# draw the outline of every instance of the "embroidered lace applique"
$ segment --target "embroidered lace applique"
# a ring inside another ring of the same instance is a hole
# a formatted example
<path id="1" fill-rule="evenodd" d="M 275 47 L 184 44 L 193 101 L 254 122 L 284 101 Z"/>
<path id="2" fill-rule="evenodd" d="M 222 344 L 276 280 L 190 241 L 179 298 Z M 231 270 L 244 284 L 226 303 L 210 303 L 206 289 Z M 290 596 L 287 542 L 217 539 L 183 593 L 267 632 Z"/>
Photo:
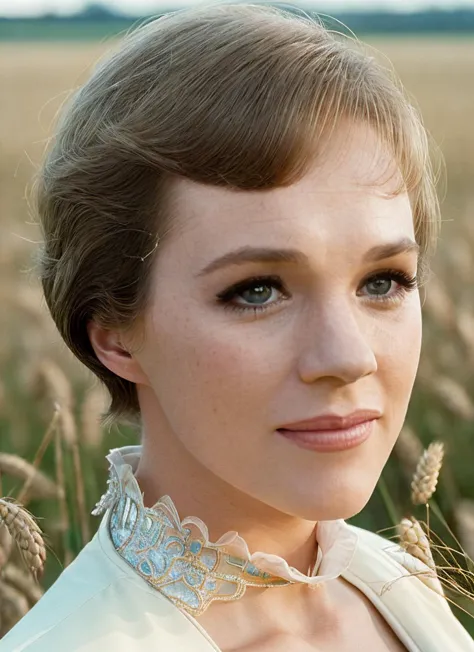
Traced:
<path id="1" fill-rule="evenodd" d="M 181 520 L 172 499 L 165 494 L 151 509 L 144 506 L 143 497 L 128 459 L 138 462 L 141 445 L 112 450 L 107 457 L 111 463 L 108 488 L 91 513 L 98 515 L 110 510 L 108 521 L 108 530 L 115 549 L 135 570 L 146 581 L 191 615 L 196 616 L 204 612 L 213 600 L 234 600 L 242 597 L 247 587 L 277 587 L 303 581 L 313 588 L 340 575 L 350 564 L 357 541 L 357 535 L 342 521 L 323 522 L 320 542 L 318 529 L 318 555 L 312 573 L 306 575 L 289 565 L 282 557 L 261 552 L 251 554 L 245 541 L 234 531 L 226 532 L 216 543 L 210 542 L 207 526 L 198 517 L 188 517 Z"/>

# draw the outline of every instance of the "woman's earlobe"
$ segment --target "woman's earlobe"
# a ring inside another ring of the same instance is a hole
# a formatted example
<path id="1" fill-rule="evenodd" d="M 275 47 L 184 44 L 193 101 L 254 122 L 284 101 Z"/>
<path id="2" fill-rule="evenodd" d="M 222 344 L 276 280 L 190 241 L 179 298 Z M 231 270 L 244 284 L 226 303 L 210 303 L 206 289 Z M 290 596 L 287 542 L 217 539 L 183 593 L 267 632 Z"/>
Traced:
<path id="1" fill-rule="evenodd" d="M 115 374 L 134 383 L 149 384 L 149 380 L 136 357 L 132 355 L 129 349 L 124 343 L 121 333 L 104 327 L 91 320 L 87 325 L 87 330 L 90 341 L 96 355 L 102 364 Z"/>

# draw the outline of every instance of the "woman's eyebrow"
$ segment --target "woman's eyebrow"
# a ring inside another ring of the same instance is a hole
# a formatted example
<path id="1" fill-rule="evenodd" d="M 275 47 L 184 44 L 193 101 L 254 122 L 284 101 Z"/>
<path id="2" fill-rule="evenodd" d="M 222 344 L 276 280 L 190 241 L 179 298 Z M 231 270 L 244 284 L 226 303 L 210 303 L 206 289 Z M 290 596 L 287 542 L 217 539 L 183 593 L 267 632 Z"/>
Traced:
<path id="1" fill-rule="evenodd" d="M 374 262 L 398 255 L 404 253 L 416 252 L 418 257 L 420 253 L 420 245 L 407 236 L 400 239 L 400 240 L 393 242 L 375 246 L 366 252 L 366 253 L 363 257 L 363 262 Z"/>
<path id="2" fill-rule="evenodd" d="M 309 264 L 309 257 L 301 251 L 294 249 L 269 248 L 261 247 L 244 246 L 229 252 L 215 259 L 208 264 L 194 276 L 201 277 L 224 267 L 232 265 L 241 265 L 249 262 L 278 263 Z M 415 251 L 419 254 L 420 250 L 420 246 L 414 241 L 407 236 L 397 241 L 382 244 L 374 247 L 367 251 L 363 257 L 363 262 L 374 262 L 400 254 Z"/>

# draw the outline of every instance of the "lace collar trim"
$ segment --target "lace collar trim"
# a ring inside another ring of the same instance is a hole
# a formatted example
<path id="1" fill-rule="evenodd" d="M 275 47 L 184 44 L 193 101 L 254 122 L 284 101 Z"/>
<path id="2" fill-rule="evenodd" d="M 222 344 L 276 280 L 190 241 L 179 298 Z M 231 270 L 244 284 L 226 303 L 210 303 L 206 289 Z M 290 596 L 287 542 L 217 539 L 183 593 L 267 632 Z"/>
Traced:
<path id="1" fill-rule="evenodd" d="M 95 516 L 110 510 L 108 530 L 115 549 L 134 569 L 145 580 L 194 617 L 201 614 L 213 600 L 234 600 L 243 596 L 247 586 L 276 587 L 298 582 L 313 588 L 338 577 L 350 566 L 357 546 L 358 536 L 343 520 L 319 521 L 315 529 L 315 541 L 318 545 L 317 559 L 307 575 L 292 567 L 280 556 L 259 551 L 251 554 L 245 540 L 235 531 L 226 532 L 215 542 L 210 542 L 208 528 L 200 518 L 191 516 L 181 519 L 170 496 L 164 495 L 150 509 L 144 506 L 142 493 L 134 475 L 141 455 L 142 445 L 113 448 L 106 457 L 110 463 L 108 488 L 92 512 Z"/>

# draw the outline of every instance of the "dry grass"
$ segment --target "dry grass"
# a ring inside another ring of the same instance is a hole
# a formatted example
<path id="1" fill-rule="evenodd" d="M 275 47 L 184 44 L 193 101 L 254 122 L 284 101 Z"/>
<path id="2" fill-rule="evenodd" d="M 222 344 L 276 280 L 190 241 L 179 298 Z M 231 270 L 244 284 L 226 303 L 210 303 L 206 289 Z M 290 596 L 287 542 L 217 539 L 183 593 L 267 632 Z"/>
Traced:
<path id="1" fill-rule="evenodd" d="M 37 282 L 30 272 L 31 256 L 40 237 L 28 200 L 32 176 L 50 135 L 55 114 L 70 91 L 86 78 L 91 67 L 108 46 L 104 44 L 0 44 L 0 82 L 2 90 L 0 133 L 0 310 L 0 369 L 0 496 L 15 495 L 15 499 L 0 502 L 0 510 L 17 528 L 15 537 L 26 545 L 29 567 L 39 566 L 45 552 L 38 542 L 39 527 L 17 504 L 32 502 L 32 511 L 40 516 L 53 552 L 47 560 L 60 556 L 60 566 L 51 569 L 44 586 L 48 586 L 90 538 L 95 522 L 89 522 L 89 511 L 102 493 L 107 473 L 103 458 L 109 442 L 98 422 L 105 405 L 105 395 L 62 343 L 44 305 Z M 443 570 L 459 558 L 421 520 L 411 516 L 409 482 L 426 445 L 435 439 L 450 442 L 439 487 L 434 475 L 442 462 L 424 459 L 419 475 L 418 497 L 428 500 L 428 493 L 436 489 L 450 507 L 445 517 L 450 530 L 459 537 L 466 552 L 474 550 L 474 485 L 472 474 L 474 411 L 474 286 L 472 279 L 474 264 L 474 131 L 471 124 L 474 113 L 474 43 L 468 40 L 394 39 L 372 39 L 372 43 L 389 57 L 423 112 L 426 124 L 445 155 L 448 173 L 443 230 L 424 303 L 424 344 L 420 367 L 407 420 L 393 457 L 394 477 L 386 481 L 399 511 L 407 515 L 402 527 L 407 544 L 436 557 L 447 585 L 453 584 L 452 574 Z M 0 596 L 3 610 L 0 637 L 40 596 L 42 589 L 23 572 L 13 539 L 4 526 L 0 528 Z M 385 527 L 387 515 L 376 502 L 370 506 L 372 521 L 360 525 Z M 466 593 L 472 589 L 463 554 L 458 579 Z M 39 499 L 46 482 L 52 497 Z M 122 437 L 114 446 L 129 443 Z M 429 536 L 430 552 L 423 536 Z M 431 477 L 431 484 L 421 478 Z"/>

